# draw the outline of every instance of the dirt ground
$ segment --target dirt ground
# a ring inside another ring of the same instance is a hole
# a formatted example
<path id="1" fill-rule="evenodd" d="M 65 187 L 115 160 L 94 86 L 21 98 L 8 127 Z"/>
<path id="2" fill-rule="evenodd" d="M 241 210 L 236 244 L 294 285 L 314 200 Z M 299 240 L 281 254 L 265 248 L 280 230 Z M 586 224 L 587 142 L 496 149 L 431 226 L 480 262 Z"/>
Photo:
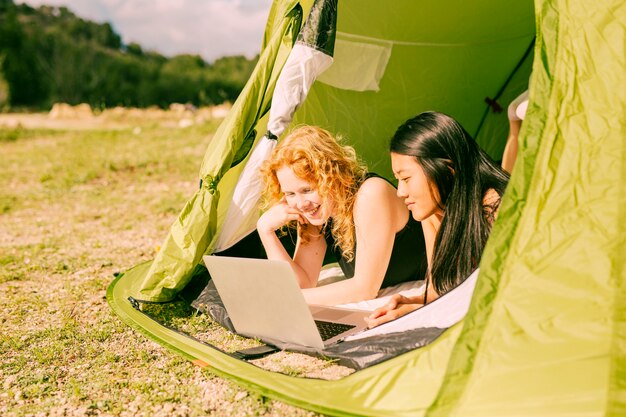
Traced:
<path id="1" fill-rule="evenodd" d="M 163 127 L 179 127 L 183 128 L 195 125 L 204 124 L 213 120 L 221 120 L 226 114 L 230 108 L 229 104 L 211 107 L 197 108 L 180 104 L 172 104 L 169 109 L 165 110 L 157 108 L 142 109 L 117 107 L 100 111 L 95 111 L 86 104 L 72 106 L 62 103 L 56 103 L 49 112 L 35 113 L 0 113 L 0 129 L 12 129 L 16 128 L 35 129 L 80 130 L 105 129 L 122 129 L 132 127 L 137 127 L 149 124 L 156 124 Z"/>

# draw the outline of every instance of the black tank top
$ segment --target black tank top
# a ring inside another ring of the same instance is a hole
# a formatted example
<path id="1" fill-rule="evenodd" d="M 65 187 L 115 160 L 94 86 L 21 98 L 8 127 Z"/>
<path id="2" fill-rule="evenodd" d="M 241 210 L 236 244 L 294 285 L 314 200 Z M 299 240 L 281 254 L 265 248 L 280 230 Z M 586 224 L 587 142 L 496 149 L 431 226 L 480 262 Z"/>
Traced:
<path id="1" fill-rule="evenodd" d="M 411 213 L 409 213 L 408 220 L 403 229 L 396 233 L 391 256 L 387 270 L 381 287 L 384 288 L 408 281 L 423 279 L 425 276 L 427 268 L 427 261 L 424 237 L 422 229 L 421 223 L 413 219 Z M 326 227 L 325 239 L 328 246 L 333 252 L 346 278 L 353 278 L 355 271 L 356 256 L 349 262 L 346 260 L 340 248 L 335 246 L 335 239 L 331 232 L 332 226 L 332 220 L 330 218 Z M 386 179 L 376 174 L 368 173 L 364 181 L 370 178 L 375 177 Z"/>

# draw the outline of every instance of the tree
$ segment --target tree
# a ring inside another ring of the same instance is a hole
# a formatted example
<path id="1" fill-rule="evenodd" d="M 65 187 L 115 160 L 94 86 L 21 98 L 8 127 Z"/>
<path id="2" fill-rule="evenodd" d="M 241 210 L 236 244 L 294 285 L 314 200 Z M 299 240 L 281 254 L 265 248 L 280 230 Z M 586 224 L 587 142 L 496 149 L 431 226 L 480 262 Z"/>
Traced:
<path id="1" fill-rule="evenodd" d="M 191 103 L 198 106 L 234 101 L 246 82 L 257 60 L 249 60 L 242 56 L 220 58 L 210 65 L 197 55 L 185 54 L 167 58 L 155 51 L 146 51 L 137 43 L 122 45 L 121 38 L 109 23 L 97 23 L 82 19 L 65 7 L 43 6 L 33 8 L 25 4 L 14 5 L 13 0 L 0 0 L 0 69 L 8 86 L 12 105 L 45 108 L 54 102 L 61 101 L 73 104 L 86 102 L 95 107 L 123 105 L 147 107 L 155 104 L 167 108 L 171 102 Z"/>
<path id="2" fill-rule="evenodd" d="M 47 96 L 47 86 L 43 78 L 35 57 L 35 47 L 31 41 L 25 34 L 18 18 L 16 9 L 12 2 L 5 1 L 2 6 L 6 8 L 0 19 L 0 53 L 4 57 L 1 68 L 8 86 L 10 102 L 14 106 L 31 106 L 39 104 L 43 98 Z"/>

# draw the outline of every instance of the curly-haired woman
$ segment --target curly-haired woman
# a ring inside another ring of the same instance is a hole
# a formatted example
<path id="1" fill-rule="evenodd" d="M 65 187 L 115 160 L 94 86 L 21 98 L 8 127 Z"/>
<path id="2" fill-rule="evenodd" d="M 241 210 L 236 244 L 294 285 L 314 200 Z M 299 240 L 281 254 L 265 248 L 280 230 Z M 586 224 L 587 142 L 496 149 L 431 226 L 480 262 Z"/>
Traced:
<path id="1" fill-rule="evenodd" d="M 286 260 L 291 264 L 308 303 L 331 305 L 353 302 L 375 298 L 381 288 L 407 281 L 423 279 L 426 271 L 426 260 L 424 240 L 420 223 L 413 219 L 402 199 L 398 198 L 394 186 L 386 180 L 374 174 L 368 174 L 366 168 L 359 163 L 352 147 L 342 145 L 327 131 L 318 127 L 304 126 L 296 129 L 280 143 L 262 169 L 265 186 L 264 194 L 269 208 L 257 222 L 257 229 L 269 259 Z M 316 287 L 327 247 L 331 247 L 347 279 L 327 285 Z M 286 224 L 297 224 L 298 237 L 293 258 L 288 254 L 275 232 Z"/>

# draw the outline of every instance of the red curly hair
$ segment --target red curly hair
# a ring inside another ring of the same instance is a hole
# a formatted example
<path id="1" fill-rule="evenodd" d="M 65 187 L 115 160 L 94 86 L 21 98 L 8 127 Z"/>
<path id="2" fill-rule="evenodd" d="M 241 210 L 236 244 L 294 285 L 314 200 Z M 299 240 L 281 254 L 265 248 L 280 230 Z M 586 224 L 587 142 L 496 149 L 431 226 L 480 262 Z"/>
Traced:
<path id="1" fill-rule="evenodd" d="M 316 190 L 324 201 L 332 200 L 334 209 L 331 233 L 345 258 L 352 260 L 354 256 L 355 244 L 355 231 L 353 217 L 353 210 L 357 191 L 365 176 L 367 169 L 358 159 L 352 147 L 339 144 L 330 132 L 321 128 L 312 126 L 301 126 L 292 131 L 276 148 L 260 170 L 264 181 L 264 189 L 265 209 L 276 204 L 283 196 L 276 172 L 284 167 L 289 167 L 297 177 L 310 183 Z M 298 225 L 298 235 L 303 242 L 308 242 L 315 234 L 305 225 Z"/>

